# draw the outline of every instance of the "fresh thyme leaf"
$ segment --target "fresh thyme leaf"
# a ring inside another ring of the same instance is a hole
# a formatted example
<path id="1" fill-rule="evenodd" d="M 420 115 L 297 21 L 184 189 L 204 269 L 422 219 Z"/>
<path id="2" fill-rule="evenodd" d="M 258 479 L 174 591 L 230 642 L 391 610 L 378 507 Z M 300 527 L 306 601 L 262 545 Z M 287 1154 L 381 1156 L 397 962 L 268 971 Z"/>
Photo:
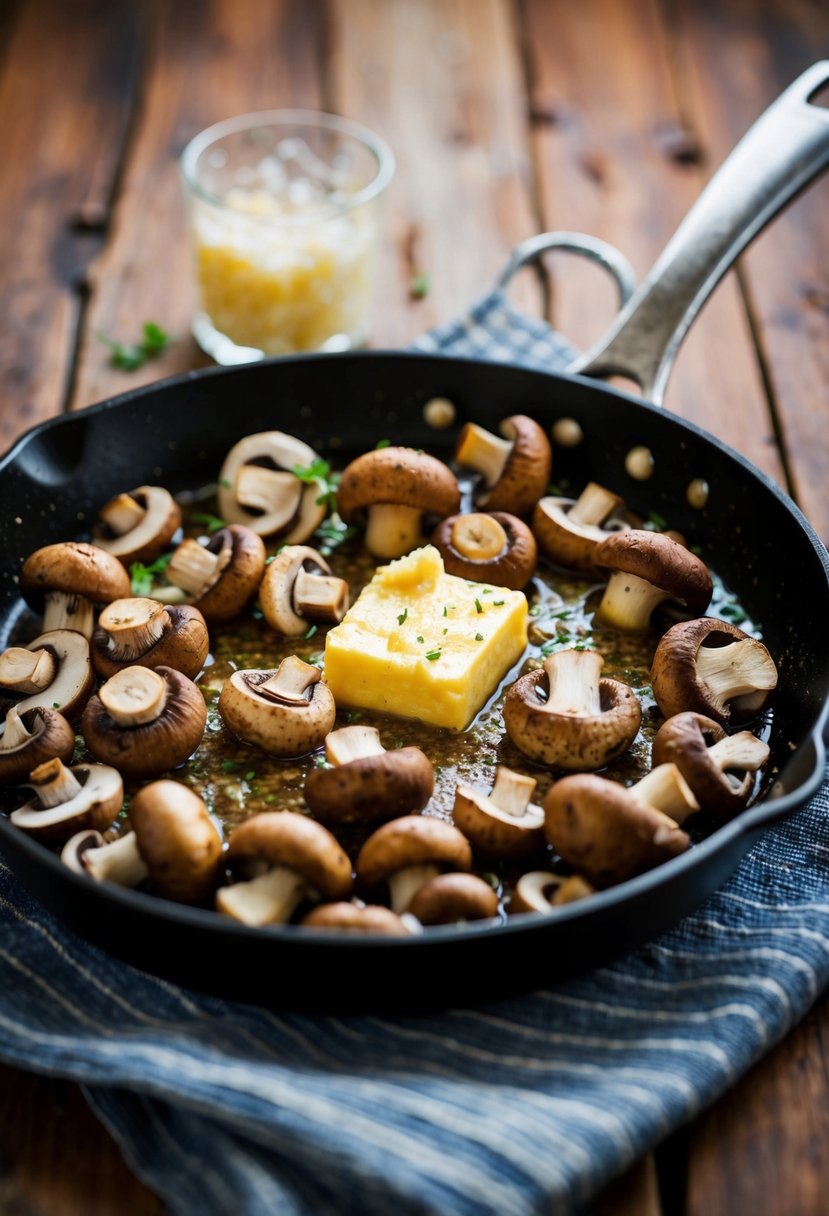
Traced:
<path id="1" fill-rule="evenodd" d="M 423 644 L 424 640 L 423 636 L 418 635 L 416 639 L 416 640 L 418 644 Z"/>
<path id="2" fill-rule="evenodd" d="M 173 552 L 161 556 L 148 565 L 140 563 L 132 563 L 129 568 L 130 574 L 132 595 L 139 597 L 150 595 L 156 576 L 164 573 L 173 556 Z"/>
<path id="3" fill-rule="evenodd" d="M 312 624 L 304 636 L 308 639 L 312 638 L 316 634 L 318 630 L 318 626 L 316 624 Z"/>
<path id="4" fill-rule="evenodd" d="M 124 343 L 117 341 L 102 333 L 97 334 L 98 339 L 110 348 L 110 365 L 126 372 L 137 370 L 147 361 L 160 355 L 169 345 L 172 339 L 158 324 L 152 321 L 148 321 L 143 324 L 141 341 L 137 343 Z"/>
<path id="5" fill-rule="evenodd" d="M 388 439 L 380 439 L 375 446 L 375 450 L 381 450 L 390 446 L 391 446 L 391 441 Z"/>
<path id="6" fill-rule="evenodd" d="M 226 521 L 210 513 L 191 513 L 190 520 L 195 523 L 204 525 L 210 535 L 216 532 L 227 526 Z"/>

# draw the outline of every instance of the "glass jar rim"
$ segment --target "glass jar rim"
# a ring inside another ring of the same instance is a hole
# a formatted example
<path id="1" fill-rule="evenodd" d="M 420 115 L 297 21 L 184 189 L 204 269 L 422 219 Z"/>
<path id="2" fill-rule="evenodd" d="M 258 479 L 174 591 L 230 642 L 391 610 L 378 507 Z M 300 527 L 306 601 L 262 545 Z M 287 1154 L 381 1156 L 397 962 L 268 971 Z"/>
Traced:
<path id="1" fill-rule="evenodd" d="M 237 115 L 214 124 L 201 131 L 188 142 L 181 155 L 180 162 L 182 175 L 188 188 L 203 201 L 227 211 L 236 211 L 221 198 L 204 189 L 197 176 L 196 165 L 199 157 L 210 145 L 227 136 L 241 132 L 249 128 L 287 126 L 322 128 L 351 137 L 365 146 L 374 158 L 376 165 L 376 174 L 362 189 L 342 200 L 337 209 L 342 213 L 349 211 L 375 198 L 386 188 L 395 171 L 395 158 L 390 146 L 383 138 L 361 124 L 339 116 L 319 111 L 299 109 L 276 109 Z M 252 213 L 244 213 L 250 220 L 273 224 L 276 217 Z M 296 222 L 301 216 L 277 217 L 277 223 L 283 223 L 287 217 Z"/>

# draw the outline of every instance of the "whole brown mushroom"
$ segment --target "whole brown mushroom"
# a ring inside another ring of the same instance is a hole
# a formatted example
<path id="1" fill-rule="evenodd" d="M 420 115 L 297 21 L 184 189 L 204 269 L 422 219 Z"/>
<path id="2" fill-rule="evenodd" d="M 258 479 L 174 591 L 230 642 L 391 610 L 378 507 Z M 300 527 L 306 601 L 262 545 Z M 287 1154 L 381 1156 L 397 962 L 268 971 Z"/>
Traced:
<path id="1" fill-rule="evenodd" d="M 176 549 L 165 573 L 169 583 L 185 592 L 207 622 L 224 623 L 240 614 L 259 586 L 266 565 L 266 551 L 261 537 L 247 527 L 232 524 L 217 531 L 205 545 L 189 537 Z M 161 589 L 154 597 L 167 601 L 166 589 Z"/>
<path id="2" fill-rule="evenodd" d="M 97 673 L 106 679 L 128 666 L 172 667 L 192 680 L 203 668 L 209 649 L 209 637 L 206 623 L 199 609 L 189 605 L 164 606 L 155 599 L 140 597 L 114 601 L 101 612 L 90 646 L 92 661 Z"/>
<path id="3" fill-rule="evenodd" d="M 21 570 L 19 586 L 21 594 L 35 611 L 43 610 L 43 633 L 67 629 L 79 631 L 88 640 L 93 632 L 93 610 L 95 606 L 129 596 L 131 587 L 127 571 L 118 559 L 97 546 L 80 542 L 67 542 L 45 546 L 27 557 Z"/>
<path id="4" fill-rule="evenodd" d="M 340 901 L 335 903 L 321 904 L 311 910 L 300 922 L 302 926 L 322 930 L 334 930 L 338 932 L 366 934 L 375 934 L 381 936 L 407 936 L 411 934 L 411 930 L 404 921 L 389 909 L 381 905 L 367 905 L 350 902 Z"/>
<path id="5" fill-rule="evenodd" d="M 436 818 L 410 815 L 387 822 L 367 839 L 360 850 L 355 867 L 358 884 L 367 890 L 386 882 L 390 891 L 392 910 L 399 915 L 407 911 L 418 889 L 440 873 L 447 870 L 469 872 L 473 866 L 470 844 L 458 829 Z"/>
<path id="6" fill-rule="evenodd" d="M 181 511 L 169 491 L 161 487 L 145 485 L 126 493 L 121 493 L 107 503 L 99 512 L 99 525 L 93 530 L 95 544 L 120 560 L 125 567 L 133 563 L 149 563 L 165 550 L 181 523 Z"/>
<path id="7" fill-rule="evenodd" d="M 724 818 L 730 818 L 746 807 L 753 789 L 756 774 L 766 763 L 770 753 L 769 746 L 747 730 L 729 736 L 716 721 L 694 711 L 688 711 L 673 716 L 662 725 L 654 739 L 652 753 L 654 765 L 674 762 L 694 794 L 702 809 Z"/>
<path id="8" fill-rule="evenodd" d="M 455 451 L 455 460 L 460 466 L 472 469 L 481 475 L 481 482 L 473 496 L 477 507 L 490 511 L 505 511 L 517 516 L 528 515 L 545 492 L 549 483 L 552 461 L 551 447 L 544 429 L 529 416 L 518 414 L 506 418 L 500 423 L 501 439 L 474 423 L 467 423 L 459 433 Z"/>
<path id="9" fill-rule="evenodd" d="M 218 709 L 225 723 L 237 737 L 273 755 L 284 757 L 296 757 L 314 750 L 320 746 L 334 724 L 336 708 L 333 696 L 327 686 L 322 682 L 320 669 L 292 655 L 285 658 L 276 670 L 241 670 L 234 672 L 221 688 Z"/>
<path id="10" fill-rule="evenodd" d="M 332 768 L 311 768 L 304 787 L 305 800 L 317 818 L 327 823 L 370 822 L 389 819 L 421 810 L 428 802 L 434 787 L 434 770 L 427 756 L 415 746 L 386 750 L 381 743 L 378 729 L 370 726 L 355 724 L 333 731 L 325 738 L 326 756 Z"/>
<path id="11" fill-rule="evenodd" d="M 610 535 L 596 547 L 593 557 L 595 565 L 610 572 L 610 578 L 597 614 L 602 621 L 619 630 L 635 632 L 647 630 L 655 607 L 667 600 L 676 601 L 685 608 L 690 616 L 698 616 L 707 607 L 712 595 L 712 580 L 705 564 L 686 548 L 665 534 L 637 529 L 627 529 Z"/>
<path id="12" fill-rule="evenodd" d="M 441 553 L 446 571 L 461 578 L 522 591 L 531 580 L 537 564 L 537 547 L 532 532 L 522 520 L 505 512 L 452 515 L 440 523 L 433 534 L 431 542 Z"/>
<path id="13" fill-rule="evenodd" d="M 446 873 L 438 875 L 420 887 L 409 905 L 408 913 L 425 926 L 462 923 L 493 918 L 498 915 L 498 898 L 491 886 L 481 878 L 469 873 Z"/>
<path id="14" fill-rule="evenodd" d="M 12 706 L 5 719 L 3 734 L 0 738 L 0 785 L 21 783 L 36 768 L 46 762 L 55 758 L 67 763 L 71 759 L 75 745 L 74 730 L 65 717 L 58 711 L 39 706 L 20 713 L 16 706 Z"/>

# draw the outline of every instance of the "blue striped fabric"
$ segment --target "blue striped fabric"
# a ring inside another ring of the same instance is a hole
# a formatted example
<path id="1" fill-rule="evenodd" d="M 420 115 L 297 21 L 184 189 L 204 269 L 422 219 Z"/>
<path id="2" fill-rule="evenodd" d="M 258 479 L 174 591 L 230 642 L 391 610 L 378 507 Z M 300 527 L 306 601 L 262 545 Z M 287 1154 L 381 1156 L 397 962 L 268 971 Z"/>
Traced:
<path id="1" fill-rule="evenodd" d="M 74 937 L 43 912 L 0 861 L 0 1058 L 19 1067 L 75 1079 L 84 1085 L 89 1101 L 117 1138 L 131 1167 L 180 1214 L 207 1216 L 369 1216 L 443 1214 L 527 1216 L 575 1211 L 607 1181 L 727 1088 L 807 1011 L 829 979 L 829 796 L 826 785 L 807 808 L 766 834 L 727 885 L 679 927 L 651 945 L 587 977 L 556 985 L 555 959 L 539 960 L 539 991 L 477 1008 L 421 1017 L 320 1017 L 275 1013 L 186 991 L 128 968 Z M 499 296 L 477 305 L 475 322 L 452 332 L 479 348 L 488 327 L 499 350 L 510 347 L 509 329 L 527 324 Z M 534 321 L 523 351 L 539 357 L 544 327 Z"/>

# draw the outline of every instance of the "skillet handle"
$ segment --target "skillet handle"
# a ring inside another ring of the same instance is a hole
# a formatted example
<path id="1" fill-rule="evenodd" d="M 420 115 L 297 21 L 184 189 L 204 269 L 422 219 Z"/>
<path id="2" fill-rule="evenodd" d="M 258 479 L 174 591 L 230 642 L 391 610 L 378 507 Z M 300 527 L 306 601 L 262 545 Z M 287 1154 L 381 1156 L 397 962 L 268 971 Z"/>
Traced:
<path id="1" fill-rule="evenodd" d="M 567 367 L 568 372 L 601 378 L 618 373 L 634 380 L 653 403 L 662 404 L 667 381 L 680 344 L 707 297 L 744 248 L 788 202 L 829 164 L 829 111 L 808 101 L 829 79 L 829 59 L 810 67 L 761 115 L 707 185 L 637 291 L 599 342 Z"/>

